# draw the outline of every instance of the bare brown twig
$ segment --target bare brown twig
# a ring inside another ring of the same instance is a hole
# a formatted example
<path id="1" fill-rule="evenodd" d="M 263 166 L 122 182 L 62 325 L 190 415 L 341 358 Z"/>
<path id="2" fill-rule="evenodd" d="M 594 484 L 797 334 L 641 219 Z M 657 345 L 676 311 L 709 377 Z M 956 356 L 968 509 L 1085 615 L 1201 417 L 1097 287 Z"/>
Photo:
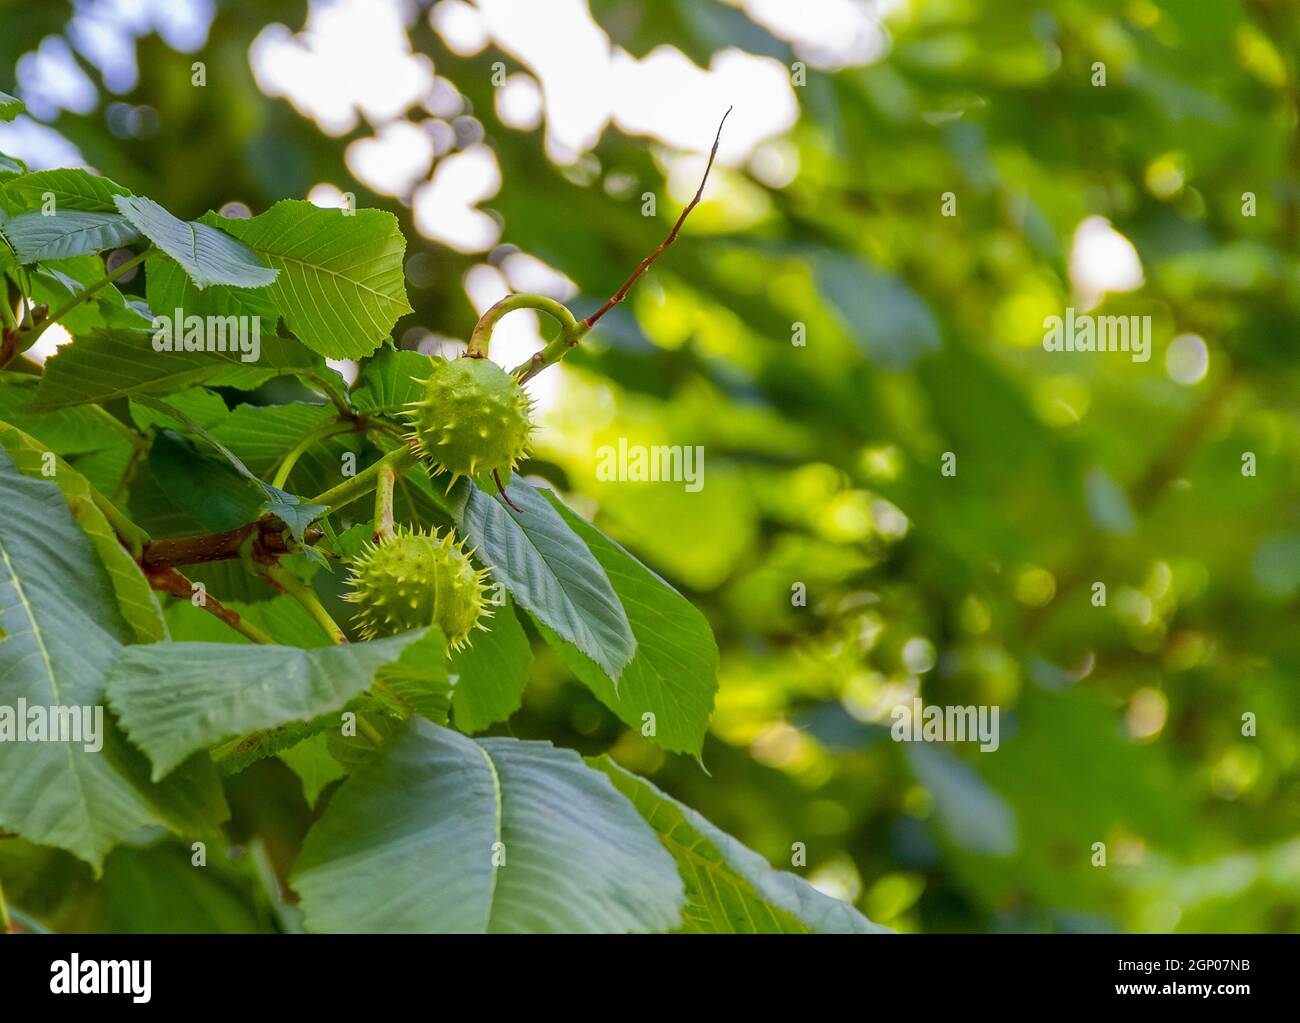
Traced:
<path id="1" fill-rule="evenodd" d="M 653 252 L 643 259 L 636 269 L 618 291 L 594 313 L 580 321 L 587 329 L 591 328 L 611 309 L 625 298 L 628 292 L 638 279 L 676 238 L 684 222 L 689 214 L 701 200 L 708 177 L 719 147 L 722 128 L 733 107 L 729 107 L 720 122 L 701 183 L 695 195 L 682 212 L 668 235 Z"/>
<path id="2" fill-rule="evenodd" d="M 271 644 L 275 642 L 267 633 L 245 620 L 235 611 L 227 607 L 213 595 L 205 593 L 203 598 L 197 605 L 239 633 L 259 644 Z M 147 578 L 152 588 L 180 600 L 191 600 L 193 595 L 193 584 L 187 577 L 171 566 L 148 572 Z"/>
<path id="3" fill-rule="evenodd" d="M 524 514 L 523 510 L 513 503 L 507 493 L 502 483 L 498 468 L 494 469 L 492 475 L 498 487 L 499 494 L 508 506 L 519 514 Z"/>

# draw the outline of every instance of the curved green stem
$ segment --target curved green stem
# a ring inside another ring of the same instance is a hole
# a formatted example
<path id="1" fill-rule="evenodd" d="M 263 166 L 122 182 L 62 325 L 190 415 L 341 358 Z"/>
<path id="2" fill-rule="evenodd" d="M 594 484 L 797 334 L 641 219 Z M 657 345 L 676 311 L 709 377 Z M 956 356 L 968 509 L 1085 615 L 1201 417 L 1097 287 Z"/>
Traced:
<path id="1" fill-rule="evenodd" d="M 497 302 L 482 315 L 472 332 L 466 354 L 471 357 L 484 358 L 488 355 L 491 334 L 498 321 L 508 312 L 524 308 L 531 308 L 548 314 L 561 324 L 561 337 L 577 327 L 576 321 L 571 312 L 562 304 L 545 296 L 527 293 L 509 295 Z"/>
<path id="2" fill-rule="evenodd" d="M 218 616 L 222 621 L 254 643 L 266 645 L 276 645 L 277 641 L 273 637 L 238 614 L 231 617 Z"/>
<path id="3" fill-rule="evenodd" d="M 328 506 L 333 511 L 345 506 L 373 491 L 378 484 L 381 471 L 384 466 L 390 467 L 395 475 L 399 475 L 418 463 L 418 456 L 409 446 L 405 446 L 390 452 L 361 472 L 311 499 L 308 503 Z"/>
<path id="4" fill-rule="evenodd" d="M 25 330 L 31 329 L 31 297 L 32 293 L 30 275 L 25 269 L 19 269 L 18 274 L 20 292 L 22 297 L 22 315 L 20 323 L 20 329 Z"/>
<path id="5" fill-rule="evenodd" d="M 302 378 L 312 383 L 332 402 L 342 418 L 352 418 L 355 414 L 347 400 L 347 392 L 341 388 L 326 375 L 311 372 L 302 374 Z"/>
<path id="6" fill-rule="evenodd" d="M 359 728 L 362 732 L 370 741 L 377 750 L 383 746 L 383 737 L 374 727 L 359 714 L 357 716 L 357 723 Z"/>
<path id="7" fill-rule="evenodd" d="M 3 300 L 0 304 L 3 307 L 0 312 L 3 316 L 4 325 L 12 330 L 17 330 L 18 323 L 9 299 L 8 286 L 7 282 L 0 278 L 0 291 L 4 292 L 1 296 Z"/>
<path id="8" fill-rule="evenodd" d="M 295 599 L 312 617 L 322 628 L 335 644 L 346 644 L 348 640 L 340 627 L 321 603 L 313 588 L 299 579 L 292 573 L 278 564 L 272 564 L 262 567 L 262 574 L 275 586 Z"/>
<path id="9" fill-rule="evenodd" d="M 39 323 L 25 331 L 24 349 L 34 343 L 48 327 L 59 320 L 103 288 L 115 282 L 158 250 L 151 246 L 125 262 L 114 271 L 77 294 Z"/>
<path id="10" fill-rule="evenodd" d="M 282 489 L 296 464 L 307 450 L 315 443 L 336 435 L 354 431 L 356 427 L 352 423 L 343 424 L 332 422 L 313 431 L 306 436 L 284 456 L 271 482 L 272 487 Z"/>
<path id="11" fill-rule="evenodd" d="M 576 321 L 570 329 L 562 330 L 559 335 L 528 360 L 515 367 L 511 372 L 517 378 L 517 382 L 522 385 L 547 367 L 559 362 L 568 352 L 572 350 L 591 329 L 584 321 Z"/>

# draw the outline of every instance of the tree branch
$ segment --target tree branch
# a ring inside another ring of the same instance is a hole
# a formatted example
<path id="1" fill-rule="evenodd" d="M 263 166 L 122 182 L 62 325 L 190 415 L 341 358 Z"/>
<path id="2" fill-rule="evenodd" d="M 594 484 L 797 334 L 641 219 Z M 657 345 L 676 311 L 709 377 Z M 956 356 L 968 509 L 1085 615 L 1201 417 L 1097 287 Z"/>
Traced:
<path id="1" fill-rule="evenodd" d="M 253 536 L 253 554 L 256 559 L 266 561 L 291 553 L 286 535 L 287 527 L 275 516 L 268 515 L 257 521 L 231 530 L 215 533 L 146 541 L 139 561 L 146 574 L 172 567 L 240 558 L 240 547 Z M 304 536 L 305 545 L 313 545 L 324 536 L 323 530 L 314 526 L 307 529 Z"/>
<path id="2" fill-rule="evenodd" d="M 261 644 L 276 644 L 270 635 L 251 623 L 246 621 L 236 612 L 226 607 L 213 595 L 205 592 L 203 600 L 198 606 L 253 642 Z M 175 568 L 167 567 L 157 571 L 148 572 L 146 576 L 152 588 L 180 600 L 192 601 L 193 583 Z"/>
<path id="3" fill-rule="evenodd" d="M 386 455 L 355 476 L 311 499 L 308 503 L 327 506 L 333 511 L 345 506 L 374 490 L 378 484 L 382 467 L 387 466 L 399 475 L 417 463 L 419 458 L 408 444 Z"/>
<path id="4" fill-rule="evenodd" d="M 679 231 L 689 214 L 700 201 L 712 166 L 718 150 L 722 129 L 726 119 L 733 108 L 730 106 L 720 122 L 701 183 L 695 195 L 682 212 L 668 235 L 651 254 L 644 259 L 619 290 L 595 312 L 581 321 L 590 330 L 608 311 L 623 300 L 630 289 L 637 280 L 677 237 Z"/>
<path id="5" fill-rule="evenodd" d="M 543 348 L 511 371 L 521 386 L 547 367 L 560 361 L 592 328 L 609 310 L 622 301 L 635 283 L 674 241 L 689 214 L 701 200 L 720 142 L 723 126 L 732 108 L 730 106 L 720 122 L 702 179 L 695 195 L 683 210 L 667 236 L 638 266 L 617 292 L 596 311 L 581 321 L 574 322 L 570 314 L 567 319 L 554 313 L 563 325 L 560 334 Z M 471 340 L 470 354 L 474 354 L 474 338 L 480 334 L 480 329 L 496 310 L 512 299 L 524 296 L 510 296 L 485 313 Z M 499 310 L 485 328 L 489 331 L 496 320 L 515 305 Z M 486 354 L 486 342 L 482 350 Z"/>

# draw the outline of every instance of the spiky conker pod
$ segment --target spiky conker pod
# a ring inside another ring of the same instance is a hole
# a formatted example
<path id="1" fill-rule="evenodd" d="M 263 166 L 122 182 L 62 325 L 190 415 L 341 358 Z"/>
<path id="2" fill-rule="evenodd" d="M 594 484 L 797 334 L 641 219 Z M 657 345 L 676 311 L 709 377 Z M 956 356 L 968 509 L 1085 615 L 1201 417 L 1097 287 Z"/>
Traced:
<path id="1" fill-rule="evenodd" d="M 450 530 L 445 535 L 400 529 L 393 537 L 378 544 L 368 544 L 352 565 L 352 591 L 344 598 L 360 606 L 353 620 L 366 640 L 416 628 L 437 624 L 453 648 L 464 646 L 473 627 L 483 628 L 481 618 L 492 615 L 485 598 L 487 570 L 477 571 Z"/>
<path id="2" fill-rule="evenodd" d="M 434 465 L 436 473 L 450 472 L 453 483 L 459 476 L 484 477 L 514 469 L 525 454 L 531 428 L 531 400 L 511 375 L 486 358 L 464 357 L 436 364 L 426 381 L 423 399 L 409 404 L 404 413 L 412 421 L 414 446 L 419 456 Z"/>

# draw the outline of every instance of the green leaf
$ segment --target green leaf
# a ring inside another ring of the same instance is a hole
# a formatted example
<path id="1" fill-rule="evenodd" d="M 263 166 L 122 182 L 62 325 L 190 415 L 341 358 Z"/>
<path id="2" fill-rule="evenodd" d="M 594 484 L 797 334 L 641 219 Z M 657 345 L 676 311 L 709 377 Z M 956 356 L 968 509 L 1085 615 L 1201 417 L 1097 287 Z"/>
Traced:
<path id="1" fill-rule="evenodd" d="M 240 405 L 212 432 L 214 437 L 236 454 L 254 472 L 263 477 L 272 474 L 284 456 L 309 435 L 337 419 L 337 413 L 333 406 L 297 402 L 283 405 Z M 343 481 L 344 453 L 350 451 L 356 454 L 362 445 L 361 435 L 354 433 L 339 433 L 309 446 L 297 462 L 286 485 L 295 492 L 313 494 L 322 492 Z"/>
<path id="2" fill-rule="evenodd" d="M 213 430 L 213 435 L 234 452 L 255 472 L 264 476 L 272 473 L 283 456 L 309 435 L 337 418 L 337 413 L 333 406 L 298 402 L 281 405 L 238 405 L 229 417 Z M 342 480 L 337 462 L 332 468 L 334 480 L 325 489 Z M 303 457 L 310 457 L 310 451 Z"/>
<path id="3" fill-rule="evenodd" d="M 325 719 L 319 720 L 317 730 L 325 734 L 330 754 L 349 770 L 370 762 L 402 728 L 403 721 L 392 714 L 389 706 L 367 693 L 359 697 L 348 708 L 356 715 L 355 726 L 348 735 L 335 721 L 325 732 Z"/>
<path id="4" fill-rule="evenodd" d="M 0 91 L 0 122 L 12 121 L 25 110 L 25 105 L 20 99 Z"/>
<path id="5" fill-rule="evenodd" d="M 274 376 L 292 374 L 315 368 L 319 360 L 291 339 L 270 338 L 263 341 L 261 359 L 256 363 L 242 363 L 239 352 L 156 352 L 153 347 L 153 332 L 146 330 L 109 329 L 97 331 L 78 337 L 75 343 L 63 346 L 46 362 L 40 388 L 30 411 L 46 411 L 86 403 L 102 403 L 118 397 L 165 394 L 203 384 L 251 389 Z"/>
<path id="6" fill-rule="evenodd" d="M 131 629 L 136 642 L 151 643 L 168 639 L 167 629 L 158 600 L 139 566 L 126 550 L 103 513 L 95 503 L 96 493 L 91 485 L 61 459 L 54 457 L 54 481 L 62 492 L 75 520 L 89 537 L 109 575 L 119 610 Z M 48 448 L 11 426 L 0 421 L 0 444 L 14 462 L 19 471 L 30 477 L 43 477 Z"/>
<path id="7" fill-rule="evenodd" d="M 207 430 L 216 430 L 231 414 L 222 396 L 201 386 L 168 395 L 168 404 L 181 411 Z M 146 432 L 152 427 L 172 428 L 175 422 L 170 415 L 136 402 L 129 402 L 129 414 L 139 431 Z"/>
<path id="8" fill-rule="evenodd" d="M 890 368 L 906 369 L 923 357 L 942 348 L 942 336 L 938 322 L 926 302 L 901 278 L 873 268 L 860 258 L 836 255 L 823 257 L 816 264 L 817 286 L 838 312 L 851 337 L 871 361 Z"/>
<path id="9" fill-rule="evenodd" d="M 417 714 L 439 724 L 447 724 L 451 701 L 452 684 L 448 671 L 446 638 L 435 626 L 428 630 L 422 639 L 406 647 L 398 660 L 383 667 L 376 676 L 376 685 L 373 694 L 377 700 L 404 718 Z"/>
<path id="10" fill-rule="evenodd" d="M 279 753 L 279 757 L 298 775 L 303 787 L 304 796 L 309 806 L 315 806 L 324 788 L 346 774 L 346 769 L 330 754 L 327 735 L 317 734 Z"/>
<path id="11" fill-rule="evenodd" d="M 170 430 L 164 430 L 155 436 L 147 457 L 147 466 L 152 476 L 171 502 L 188 513 L 203 530 L 214 531 L 236 528 L 258 517 L 264 498 L 264 492 L 251 486 L 248 480 L 236 473 L 227 461 L 209 454 L 207 449 Z"/>
<path id="12" fill-rule="evenodd" d="M 238 774 L 255 762 L 278 755 L 316 735 L 322 734 L 331 718 L 326 716 L 307 723 L 295 722 L 269 729 L 258 731 L 223 744 L 211 750 L 212 759 L 223 774 L 228 775 Z M 332 722 L 337 729 L 341 715 Z"/>
<path id="13" fill-rule="evenodd" d="M 266 914 L 259 904 L 248 897 L 248 883 L 226 859 L 226 849 L 209 843 L 205 867 L 195 869 L 192 849 L 177 843 L 162 843 L 143 848 L 124 848 L 115 853 L 105 865 L 104 878 L 96 888 L 94 901 L 103 904 L 108 917 L 104 929 L 115 934 L 245 934 L 265 932 L 268 928 Z M 253 857 L 246 855 L 235 863 L 245 863 Z"/>
<path id="14" fill-rule="evenodd" d="M 651 783 L 631 773 L 603 755 L 588 762 L 609 776 L 616 788 L 630 800 L 674 858 L 686 885 L 687 905 L 681 930 L 693 933 L 889 933 L 888 929 L 872 922 L 847 903 L 821 893 L 797 875 L 773 869 L 766 860 L 686 806 L 669 797 Z"/>
<path id="15" fill-rule="evenodd" d="M 412 311 L 405 294 L 403 263 L 406 242 L 392 213 L 361 209 L 353 215 L 319 208 L 306 201 L 284 200 L 250 220 L 229 220 L 207 216 L 203 222 L 218 225 L 247 244 L 280 274 L 268 292 L 292 332 L 309 347 L 329 358 L 359 358 L 371 354 L 388 336 L 398 318 Z"/>
<path id="16" fill-rule="evenodd" d="M 278 313 L 266 287 L 244 288 L 216 285 L 200 289 L 176 261 L 160 253 L 146 260 L 146 300 L 150 309 L 159 316 L 176 317 L 178 309 L 182 316 L 239 316 L 259 318 L 261 336 L 274 334 Z"/>
<path id="17" fill-rule="evenodd" d="M 1014 809 L 975 769 L 942 748 L 913 743 L 906 747 L 907 759 L 919 782 L 933 797 L 935 820 L 943 832 L 958 846 L 978 855 L 1004 858 L 1013 856 L 1019 847 L 1019 835 Z"/>
<path id="18" fill-rule="evenodd" d="M 572 512 L 556 496 L 546 495 L 561 517 L 601 564 L 628 615 L 637 651 L 614 687 L 598 666 L 547 628 L 540 630 L 566 664 L 624 723 L 639 731 L 645 723 L 644 713 L 654 714 L 654 741 L 667 749 L 700 756 L 717 689 L 718 650 L 707 621 L 691 603 L 607 536 Z"/>
<path id="19" fill-rule="evenodd" d="M 96 451 L 76 456 L 71 461 L 76 471 L 101 494 L 121 498 L 130 483 L 134 482 L 136 473 L 142 464 L 138 449 L 122 435 L 114 433 L 112 442 Z M 145 533 L 150 531 L 141 525 Z"/>
<path id="20" fill-rule="evenodd" d="M 434 484 L 425 467 L 421 466 L 403 474 L 398 480 L 394 496 L 394 513 L 399 520 L 429 528 L 457 528 L 464 505 L 464 489 L 455 486 L 449 496 L 445 491 L 445 485 Z M 460 480 L 466 489 L 470 481 Z"/>
<path id="21" fill-rule="evenodd" d="M 453 683 L 452 702 L 456 727 L 466 733 L 481 731 L 493 723 L 506 720 L 520 707 L 531 661 L 531 645 L 511 606 L 507 603 L 496 608 L 493 617 L 485 622 L 489 632 L 474 634 L 470 644 L 452 654 L 450 668 Z"/>
<path id="22" fill-rule="evenodd" d="M 142 395 L 135 400 L 170 416 L 219 452 L 236 472 L 259 492 L 263 500 L 256 513 L 258 517 L 267 513 L 275 515 L 285 523 L 296 540 L 302 541 L 306 529 L 315 519 L 328 510 L 328 506 L 311 504 L 264 481 L 248 469 L 239 457 L 187 414 L 154 397 Z"/>
<path id="23" fill-rule="evenodd" d="M 145 394 L 136 399 L 140 404 L 164 414 L 187 429 L 190 433 L 204 441 L 224 457 L 240 476 L 256 484 L 262 484 L 260 478 L 250 471 L 240 458 L 218 440 L 203 426 L 182 410 L 158 398 Z"/>
<path id="24" fill-rule="evenodd" d="M 634 810 L 604 776 L 586 767 L 576 753 L 543 743 L 502 738 L 474 739 L 416 719 L 384 751 L 356 770 L 333 795 L 329 807 L 308 834 L 293 875 L 310 930 L 340 932 L 641 932 L 666 930 L 679 925 L 684 889 L 672 860 Z"/>
<path id="25" fill-rule="evenodd" d="M 131 740 L 149 756 L 157 779 L 192 753 L 243 734 L 295 722 L 305 722 L 340 708 L 371 685 L 379 668 L 398 659 L 402 649 L 420 638 L 424 632 L 414 631 L 387 639 L 310 649 L 264 645 L 234 646 L 222 643 L 180 643 L 126 647 L 108 671 L 107 694 Z"/>
<path id="26" fill-rule="evenodd" d="M 29 268 L 33 301 L 55 310 L 77 297 L 81 302 L 60 319 L 60 324 L 75 336 L 106 327 L 118 327 L 142 329 L 149 325 L 149 318 L 144 312 L 129 304 L 123 294 L 113 284 L 103 286 L 87 299 L 84 295 L 90 286 L 102 282 L 106 275 L 104 260 L 96 255 L 83 255 L 60 260 L 51 260 Z"/>
<path id="27" fill-rule="evenodd" d="M 294 539 L 300 542 L 304 539 L 305 531 L 316 519 L 329 510 L 326 505 L 316 505 L 265 483 L 259 483 L 268 497 L 258 510 L 260 514 L 273 514 L 285 523 Z"/>
<path id="28" fill-rule="evenodd" d="M 265 486 L 259 478 L 249 470 L 239 458 L 212 435 L 205 427 L 184 411 L 167 402 L 150 395 L 140 395 L 134 400 L 141 405 L 167 416 L 182 426 L 193 435 L 202 440 L 219 453 L 242 478 L 259 485 Z"/>
<path id="29" fill-rule="evenodd" d="M 373 538 L 373 524 L 368 518 L 357 522 L 339 533 L 333 529 L 328 519 L 322 523 L 328 533 L 316 546 L 320 549 L 327 550 L 343 561 L 349 561 L 360 556 Z"/>
<path id="30" fill-rule="evenodd" d="M 276 281 L 277 270 L 265 266 L 247 246 L 223 231 L 204 223 L 180 221 L 156 202 L 140 196 L 116 196 L 115 201 L 118 210 L 144 235 L 182 267 L 199 290 L 215 284 L 257 289 Z"/>
<path id="31" fill-rule="evenodd" d="M 53 203 L 53 209 L 59 212 L 73 210 L 106 213 L 118 213 L 114 198 L 129 195 L 129 191 L 110 179 L 76 168 L 59 168 L 28 173 L 9 180 L 3 185 L 3 200 L 9 212 L 18 213 L 43 210 L 50 199 Z"/>
<path id="32" fill-rule="evenodd" d="M 65 456 L 74 455 L 111 448 L 122 443 L 124 438 L 121 433 L 105 429 L 105 422 L 100 410 L 91 406 L 76 406 L 45 413 L 30 413 L 26 409 L 36 398 L 40 377 L 14 372 L 0 372 L 0 419 L 34 438 L 41 443 Z"/>
<path id="33" fill-rule="evenodd" d="M 354 406 L 361 412 L 394 416 L 408 404 L 423 397 L 424 382 L 431 372 L 434 364 L 433 358 L 410 351 L 401 351 L 385 346 L 366 362 L 351 391 Z"/>
<path id="34" fill-rule="evenodd" d="M 333 641 L 310 614 L 291 596 L 283 593 L 255 603 L 224 599 L 227 590 L 219 591 L 224 606 L 271 635 L 282 645 L 309 648 L 329 646 Z M 177 641 L 218 642 L 246 645 L 252 641 L 203 609 L 187 601 L 171 601 L 164 612 L 172 638 Z"/>
<path id="35" fill-rule="evenodd" d="M 27 173 L 27 168 L 23 161 L 0 152 L 0 183 Z"/>
<path id="36" fill-rule="evenodd" d="M 493 569 L 494 578 L 503 583 L 519 603 L 564 640 L 575 645 L 616 682 L 636 653 L 636 641 L 625 611 L 598 560 L 553 507 L 531 485 L 515 479 L 506 488 L 511 501 L 523 510 L 522 515 L 509 511 L 499 496 L 489 496 L 471 487 L 462 522 L 481 559 Z"/>
<path id="37" fill-rule="evenodd" d="M 7 453 L 0 452 L 0 493 L 4 493 L 5 513 L 0 519 L 0 704 L 16 708 L 20 698 L 30 707 L 91 708 L 103 706 L 105 673 L 131 635 L 116 606 L 113 588 L 87 536 L 76 525 L 55 482 L 23 476 Z M 125 743 L 110 715 L 103 714 L 103 749 L 95 753 L 74 742 L 0 742 L 0 826 L 38 843 L 67 849 L 99 871 L 107 851 L 142 826 L 164 825 L 187 832 L 225 817 L 226 809 L 207 758 L 191 761 L 160 785 L 149 785 L 144 760 Z"/>
<path id="38" fill-rule="evenodd" d="M 139 239 L 139 233 L 127 219 L 116 213 L 69 210 L 52 215 L 33 213 L 22 214 L 0 224 L 0 231 L 13 248 L 20 266 L 46 260 L 54 260 L 92 254 L 130 244 Z"/>

